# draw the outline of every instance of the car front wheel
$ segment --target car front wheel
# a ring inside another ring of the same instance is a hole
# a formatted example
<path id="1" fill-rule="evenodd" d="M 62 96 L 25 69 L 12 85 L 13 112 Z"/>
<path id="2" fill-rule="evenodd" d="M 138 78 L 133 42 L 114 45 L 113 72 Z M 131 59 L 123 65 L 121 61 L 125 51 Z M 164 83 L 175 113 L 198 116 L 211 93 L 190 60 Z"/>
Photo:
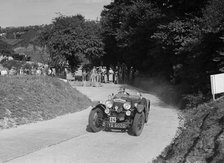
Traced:
<path id="1" fill-rule="evenodd" d="M 103 130 L 103 119 L 104 115 L 103 111 L 99 108 L 98 108 L 91 110 L 89 117 L 89 126 L 93 132 L 98 132 L 102 130 Z"/>
<path id="2" fill-rule="evenodd" d="M 145 120 L 145 116 L 144 112 L 140 112 L 142 113 L 136 113 L 134 119 L 131 129 L 132 130 L 132 134 L 135 136 L 139 136 L 141 134 L 144 127 Z"/>

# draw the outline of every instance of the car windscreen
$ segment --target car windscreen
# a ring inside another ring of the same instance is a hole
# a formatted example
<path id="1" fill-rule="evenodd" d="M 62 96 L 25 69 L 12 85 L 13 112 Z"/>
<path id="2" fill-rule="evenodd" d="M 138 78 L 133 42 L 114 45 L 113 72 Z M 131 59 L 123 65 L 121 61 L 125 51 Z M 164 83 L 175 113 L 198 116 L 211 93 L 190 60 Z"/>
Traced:
<path id="1" fill-rule="evenodd" d="M 128 99 L 134 99 L 136 100 L 140 99 L 140 96 L 136 95 L 130 95 L 119 93 L 115 95 L 114 98 Z"/>

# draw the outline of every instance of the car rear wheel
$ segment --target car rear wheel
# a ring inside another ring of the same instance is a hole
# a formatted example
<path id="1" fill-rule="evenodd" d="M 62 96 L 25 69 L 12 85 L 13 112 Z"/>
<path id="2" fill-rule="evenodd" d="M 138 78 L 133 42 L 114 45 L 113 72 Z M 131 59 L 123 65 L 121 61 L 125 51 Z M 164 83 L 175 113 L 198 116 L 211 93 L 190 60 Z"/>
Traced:
<path id="1" fill-rule="evenodd" d="M 94 132 L 98 132 L 102 130 L 103 130 L 103 123 L 104 113 L 100 108 L 96 108 L 96 109 L 91 110 L 89 117 L 89 125 L 90 129 Z"/>
<path id="2" fill-rule="evenodd" d="M 145 120 L 145 116 L 144 112 L 140 112 L 142 113 L 136 113 L 134 119 L 131 129 L 132 130 L 132 134 L 135 136 L 139 136 L 141 134 L 144 127 Z"/>

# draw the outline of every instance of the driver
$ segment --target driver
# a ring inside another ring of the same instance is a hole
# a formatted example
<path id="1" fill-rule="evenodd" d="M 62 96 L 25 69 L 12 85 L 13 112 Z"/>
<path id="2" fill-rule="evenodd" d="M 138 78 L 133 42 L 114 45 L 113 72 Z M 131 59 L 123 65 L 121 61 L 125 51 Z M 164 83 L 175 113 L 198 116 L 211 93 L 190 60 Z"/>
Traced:
<path id="1" fill-rule="evenodd" d="M 129 95 L 130 94 L 126 92 L 125 88 L 123 88 L 121 87 L 118 93 L 121 94 Z"/>

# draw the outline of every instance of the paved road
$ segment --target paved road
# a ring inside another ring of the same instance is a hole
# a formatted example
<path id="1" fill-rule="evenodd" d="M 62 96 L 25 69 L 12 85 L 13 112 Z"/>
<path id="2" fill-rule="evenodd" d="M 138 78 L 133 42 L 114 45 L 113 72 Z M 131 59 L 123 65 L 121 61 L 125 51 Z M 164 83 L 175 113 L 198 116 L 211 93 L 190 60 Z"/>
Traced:
<path id="1" fill-rule="evenodd" d="M 107 132 L 91 133 L 86 130 L 90 108 L 80 112 L 64 116 L 51 120 L 22 126 L 15 129 L 5 130 L 0 132 L 0 157 L 2 161 L 7 161 L 15 163 L 37 162 L 40 163 L 59 163 L 63 162 L 74 163 L 72 162 L 81 163 L 92 163 L 109 162 L 120 163 L 124 162 L 133 163 L 140 162 L 142 163 L 149 162 L 159 154 L 171 141 L 175 135 L 178 124 L 177 112 L 172 108 L 164 104 L 157 98 L 149 94 L 143 93 L 143 96 L 150 98 L 152 104 L 148 123 L 146 124 L 141 136 L 137 137 L 131 136 L 126 133 L 116 132 Z M 114 93 L 118 90 L 118 86 L 110 84 L 99 88 L 81 87 L 77 87 L 78 90 L 88 96 L 93 100 L 105 100 L 109 94 Z M 132 93 L 137 92 L 132 89 L 127 91 Z"/>

